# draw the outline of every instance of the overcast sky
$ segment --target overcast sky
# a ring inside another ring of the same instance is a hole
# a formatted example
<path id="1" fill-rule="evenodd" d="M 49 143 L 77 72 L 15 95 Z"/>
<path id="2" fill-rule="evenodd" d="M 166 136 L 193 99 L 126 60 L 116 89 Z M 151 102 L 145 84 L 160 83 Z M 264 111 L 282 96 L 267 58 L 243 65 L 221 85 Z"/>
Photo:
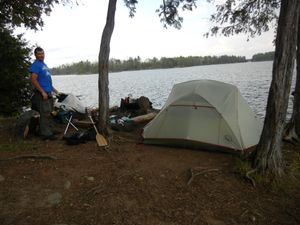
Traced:
<path id="1" fill-rule="evenodd" d="M 155 57 L 198 56 L 214 55 L 218 56 L 223 54 L 230 55 L 245 56 L 250 59 L 253 54 L 261 52 L 272 51 L 274 50 L 273 42 L 274 34 L 273 30 L 258 37 L 247 41 L 247 37 L 243 35 L 228 37 L 221 36 L 205 38 L 203 34 L 207 32 L 212 25 L 209 19 L 210 15 L 214 12 L 214 6 L 203 1 L 198 1 L 198 7 L 192 12 L 183 12 L 184 21 L 180 30 L 170 27 L 167 29 L 163 28 L 157 13 L 155 11 L 159 6 L 162 0 L 141 1 L 137 6 L 137 12 L 134 18 L 129 18 L 129 11 L 124 5 L 123 0 L 119 0 L 117 6 L 115 22 L 115 28 L 112 36 L 110 58 L 124 59 L 140 56 L 142 60 Z M 53 67 L 64 64 L 81 61 L 82 60 L 97 61 L 99 51 L 102 32 L 105 24 L 108 0 L 82 0 L 78 6 L 56 6 L 50 16 L 43 17 L 45 25 L 41 31 L 34 32 L 29 30 L 25 31 L 25 37 L 32 45 L 36 44 L 44 48 L 46 55 L 45 61 L 49 67 Z"/>

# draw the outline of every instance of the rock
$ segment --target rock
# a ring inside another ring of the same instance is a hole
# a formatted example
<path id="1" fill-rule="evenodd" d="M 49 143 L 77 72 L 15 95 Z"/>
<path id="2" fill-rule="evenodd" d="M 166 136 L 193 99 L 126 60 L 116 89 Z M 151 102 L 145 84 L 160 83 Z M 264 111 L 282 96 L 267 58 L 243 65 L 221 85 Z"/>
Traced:
<path id="1" fill-rule="evenodd" d="M 5 178 L 4 176 L 0 175 L 0 182 L 2 182 L 6 179 Z"/>
<path id="2" fill-rule="evenodd" d="M 87 177 L 85 178 L 89 181 L 94 181 L 96 179 L 93 177 Z"/>
<path id="3" fill-rule="evenodd" d="M 71 182 L 70 181 L 66 181 L 64 184 L 64 188 L 67 189 L 69 189 L 71 186 Z"/>
<path id="4" fill-rule="evenodd" d="M 62 195 L 60 193 L 56 192 L 51 194 L 47 197 L 47 200 L 46 200 L 49 205 L 50 206 L 54 206 L 59 204 L 62 200 Z"/>

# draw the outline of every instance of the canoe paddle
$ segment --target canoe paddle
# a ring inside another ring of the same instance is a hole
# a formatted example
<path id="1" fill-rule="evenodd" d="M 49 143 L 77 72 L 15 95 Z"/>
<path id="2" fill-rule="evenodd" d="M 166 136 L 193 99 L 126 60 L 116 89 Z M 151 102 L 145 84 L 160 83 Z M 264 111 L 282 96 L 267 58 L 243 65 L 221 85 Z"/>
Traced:
<path id="1" fill-rule="evenodd" d="M 106 140 L 103 135 L 100 134 L 97 129 L 93 120 L 91 116 L 90 115 L 88 116 L 91 121 L 96 132 L 96 140 L 99 147 L 107 146 L 108 144 Z"/>

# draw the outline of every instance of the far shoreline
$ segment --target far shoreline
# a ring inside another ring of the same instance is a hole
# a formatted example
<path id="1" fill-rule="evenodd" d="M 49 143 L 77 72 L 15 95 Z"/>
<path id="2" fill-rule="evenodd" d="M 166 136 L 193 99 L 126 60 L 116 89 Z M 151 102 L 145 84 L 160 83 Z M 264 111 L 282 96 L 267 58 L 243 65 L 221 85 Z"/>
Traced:
<path id="1" fill-rule="evenodd" d="M 172 69 L 185 68 L 201 66 L 207 66 L 224 65 L 233 64 L 250 63 L 256 63 L 263 62 L 274 61 L 272 60 L 266 60 L 256 61 L 248 60 L 244 62 L 240 62 L 224 63 L 207 64 L 203 65 L 196 65 L 180 67 L 180 66 L 164 68 L 142 69 L 125 70 L 121 71 L 109 71 L 109 74 L 125 72 L 136 71 L 140 71 L 145 70 L 143 71 L 150 70 L 157 70 Z M 52 76 L 74 76 L 91 75 L 96 75 L 99 73 L 97 72 L 95 73 L 83 73 L 65 74 L 52 74 Z"/>

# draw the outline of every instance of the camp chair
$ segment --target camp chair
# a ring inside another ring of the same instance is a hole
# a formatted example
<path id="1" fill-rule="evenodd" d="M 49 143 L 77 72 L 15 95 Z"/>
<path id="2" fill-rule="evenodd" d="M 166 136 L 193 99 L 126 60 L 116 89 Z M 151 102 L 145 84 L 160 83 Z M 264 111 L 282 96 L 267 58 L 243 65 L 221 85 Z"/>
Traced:
<path id="1" fill-rule="evenodd" d="M 66 129 L 65 127 L 64 136 L 66 134 L 68 130 L 70 125 L 77 131 L 79 131 L 79 130 L 72 122 L 73 115 L 71 112 L 69 117 L 70 118 L 66 117 L 65 118 L 67 122 Z"/>

